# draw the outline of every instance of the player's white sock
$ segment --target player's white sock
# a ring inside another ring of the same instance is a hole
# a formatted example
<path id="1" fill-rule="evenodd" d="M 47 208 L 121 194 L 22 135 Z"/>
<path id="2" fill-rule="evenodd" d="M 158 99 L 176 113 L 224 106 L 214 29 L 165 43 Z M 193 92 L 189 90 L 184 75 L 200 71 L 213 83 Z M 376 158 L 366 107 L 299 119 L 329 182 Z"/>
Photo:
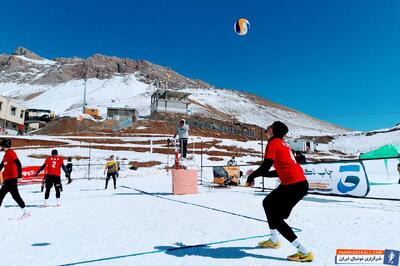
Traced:
<path id="1" fill-rule="evenodd" d="M 298 238 L 296 238 L 292 243 L 292 245 L 296 248 L 297 248 L 298 251 L 304 254 L 308 254 L 310 251 L 302 244 Z"/>
<path id="2" fill-rule="evenodd" d="M 279 234 L 278 230 L 274 229 L 270 229 L 271 237 L 270 236 L 271 241 L 275 243 L 279 241 L 279 237 L 278 239 Z"/>

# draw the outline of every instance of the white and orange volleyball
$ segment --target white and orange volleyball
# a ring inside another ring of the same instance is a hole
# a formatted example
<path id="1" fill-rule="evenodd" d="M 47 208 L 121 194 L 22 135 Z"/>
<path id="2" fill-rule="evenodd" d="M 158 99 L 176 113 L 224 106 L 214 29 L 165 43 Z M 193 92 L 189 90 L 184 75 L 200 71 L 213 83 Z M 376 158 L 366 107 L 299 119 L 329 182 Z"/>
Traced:
<path id="1" fill-rule="evenodd" d="M 247 34 L 250 29 L 250 24 L 248 20 L 244 18 L 241 18 L 237 20 L 234 25 L 234 29 L 237 34 L 242 36 Z"/>

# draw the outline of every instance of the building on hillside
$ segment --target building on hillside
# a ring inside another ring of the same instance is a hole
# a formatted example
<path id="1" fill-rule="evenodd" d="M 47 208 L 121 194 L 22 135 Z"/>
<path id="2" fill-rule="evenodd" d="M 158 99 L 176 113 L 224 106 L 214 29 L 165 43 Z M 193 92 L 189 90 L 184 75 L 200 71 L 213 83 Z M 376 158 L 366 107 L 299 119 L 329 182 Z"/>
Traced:
<path id="1" fill-rule="evenodd" d="M 314 140 L 311 138 L 303 138 L 299 139 L 287 139 L 287 142 L 293 151 L 308 152 L 312 152 L 316 151 L 316 146 Z"/>
<path id="2" fill-rule="evenodd" d="M 107 119 L 109 120 L 113 120 L 113 131 L 117 131 L 130 126 L 136 121 L 138 117 L 138 113 L 136 109 L 132 108 L 124 107 L 108 107 L 107 110 Z"/>
<path id="3" fill-rule="evenodd" d="M 24 127 L 25 113 L 26 108 L 14 100 L 1 96 L 0 97 L 0 134 L 10 134 L 15 135 L 23 132 Z"/>
<path id="4" fill-rule="evenodd" d="M 190 114 L 188 98 L 191 94 L 177 91 L 167 90 L 158 89 L 151 97 L 151 113 L 162 112 L 167 113 L 177 113 Z"/>
<path id="5" fill-rule="evenodd" d="M 26 109 L 25 114 L 25 119 L 24 123 L 25 127 L 25 133 L 40 129 L 41 128 L 49 122 L 53 120 L 55 118 L 55 114 L 50 110 L 46 109 Z"/>

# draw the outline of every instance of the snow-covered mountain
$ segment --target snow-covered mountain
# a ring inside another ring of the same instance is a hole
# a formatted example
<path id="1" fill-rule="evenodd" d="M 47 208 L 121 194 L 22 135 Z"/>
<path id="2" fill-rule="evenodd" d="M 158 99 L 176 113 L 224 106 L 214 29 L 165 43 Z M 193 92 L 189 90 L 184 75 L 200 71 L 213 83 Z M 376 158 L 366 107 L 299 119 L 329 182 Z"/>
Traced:
<path id="1" fill-rule="evenodd" d="M 288 124 L 293 136 L 306 135 L 327 135 L 344 133 L 348 130 L 314 118 L 305 114 L 245 92 L 217 88 L 202 81 L 190 79 L 179 74 L 169 68 L 163 67 L 146 61 L 125 59 L 100 55 L 95 55 L 86 59 L 76 58 L 57 58 L 53 60 L 46 59 L 24 48 L 17 48 L 12 55 L 0 55 L 0 94 L 17 99 L 29 108 L 41 108 L 50 109 L 61 115 L 75 116 L 81 113 L 84 89 L 86 85 L 87 93 L 86 99 L 88 107 L 99 108 L 104 116 L 107 106 L 127 106 L 136 108 L 142 117 L 150 114 L 150 96 L 156 89 L 153 84 L 158 81 L 162 84 L 168 83 L 168 89 L 179 90 L 191 93 L 190 99 L 192 103 L 190 107 L 194 114 L 200 114 L 224 120 L 235 120 L 264 127 L 276 120 L 280 120 Z"/>
<path id="2" fill-rule="evenodd" d="M 333 149 L 339 150 L 348 153 L 355 154 L 364 153 L 378 148 L 384 145 L 391 144 L 400 146 L 400 125 L 394 126 L 396 127 L 377 130 L 366 132 L 351 132 L 341 135 L 336 135 L 332 141 Z"/>

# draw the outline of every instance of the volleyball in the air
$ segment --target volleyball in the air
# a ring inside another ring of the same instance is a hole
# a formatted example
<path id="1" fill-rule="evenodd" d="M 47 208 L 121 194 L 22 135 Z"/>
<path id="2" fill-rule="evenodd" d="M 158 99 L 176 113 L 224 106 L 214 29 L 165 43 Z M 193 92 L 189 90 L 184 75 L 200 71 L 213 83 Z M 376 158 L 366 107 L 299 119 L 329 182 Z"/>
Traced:
<path id="1" fill-rule="evenodd" d="M 236 21 L 234 25 L 234 29 L 237 34 L 243 36 L 241 35 L 246 35 L 250 29 L 250 24 L 248 20 L 243 18 L 240 18 L 240 19 Z"/>

